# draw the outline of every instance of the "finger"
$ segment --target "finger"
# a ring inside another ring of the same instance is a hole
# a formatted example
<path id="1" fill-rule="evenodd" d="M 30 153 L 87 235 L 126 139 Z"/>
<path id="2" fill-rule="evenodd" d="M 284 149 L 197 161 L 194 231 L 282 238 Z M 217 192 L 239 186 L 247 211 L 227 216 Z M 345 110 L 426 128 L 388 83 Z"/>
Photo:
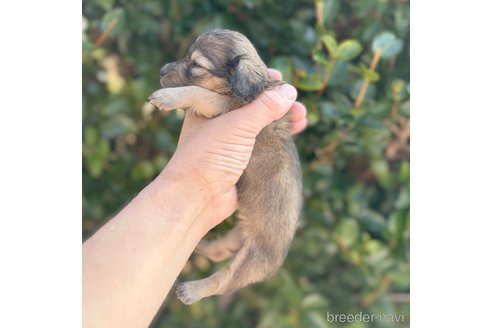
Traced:
<path id="1" fill-rule="evenodd" d="M 299 133 L 304 130 L 307 126 L 307 112 L 306 108 L 303 104 L 299 102 L 295 102 L 292 107 L 291 110 L 291 119 L 292 125 L 291 134 L 294 135 Z"/>
<path id="2" fill-rule="evenodd" d="M 295 135 L 301 132 L 306 128 L 308 124 L 307 120 L 303 120 L 298 122 L 292 123 L 291 131 L 291 135 Z"/>
<path id="3" fill-rule="evenodd" d="M 279 70 L 270 68 L 268 68 L 268 72 L 271 78 L 275 80 L 282 80 L 282 74 Z"/>
<path id="4" fill-rule="evenodd" d="M 301 103 L 296 101 L 293 105 L 291 109 L 291 117 L 292 123 L 293 123 L 304 120 L 306 119 L 307 113 L 306 107 Z"/>
<path id="5" fill-rule="evenodd" d="M 229 115 L 230 119 L 239 124 L 250 132 L 256 135 L 266 126 L 282 117 L 287 113 L 294 103 L 297 93 L 296 89 L 292 86 L 288 84 L 284 84 L 275 89 L 265 91 L 254 101 L 236 110 L 222 116 L 226 116 Z"/>

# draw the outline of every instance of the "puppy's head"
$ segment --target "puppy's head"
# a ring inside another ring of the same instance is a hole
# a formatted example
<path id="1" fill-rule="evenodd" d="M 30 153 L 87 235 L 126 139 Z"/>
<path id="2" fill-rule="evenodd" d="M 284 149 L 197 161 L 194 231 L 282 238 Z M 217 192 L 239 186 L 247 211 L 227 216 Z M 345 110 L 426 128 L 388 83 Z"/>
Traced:
<path id="1" fill-rule="evenodd" d="M 228 30 L 214 29 L 203 34 L 193 43 L 184 59 L 165 65 L 161 70 L 161 84 L 164 88 L 194 85 L 202 87 L 215 92 L 232 96 L 246 102 L 252 101 L 264 90 L 274 83 L 269 77 L 266 66 L 262 61 L 250 41 L 240 33 Z"/>

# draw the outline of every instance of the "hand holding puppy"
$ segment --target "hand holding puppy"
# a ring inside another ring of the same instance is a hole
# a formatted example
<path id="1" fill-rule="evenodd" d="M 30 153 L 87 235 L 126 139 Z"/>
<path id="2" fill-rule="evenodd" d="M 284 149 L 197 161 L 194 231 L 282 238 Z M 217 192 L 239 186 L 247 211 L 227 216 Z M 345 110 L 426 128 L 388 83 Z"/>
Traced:
<path id="1" fill-rule="evenodd" d="M 203 182 L 203 189 L 207 199 L 206 203 L 214 208 L 210 210 L 214 215 L 210 219 L 210 229 L 232 214 L 238 208 L 236 189 L 235 185 L 247 165 L 252 153 L 255 139 L 260 130 L 272 122 L 283 116 L 291 109 L 292 113 L 292 134 L 297 133 L 304 129 L 307 123 L 306 118 L 306 108 L 300 103 L 295 101 L 296 92 L 292 86 L 286 84 L 276 89 L 267 91 L 252 103 L 211 120 L 205 119 L 187 111 L 179 140 L 178 149 L 166 168 L 170 172 L 188 172 L 187 177 L 194 182 Z"/>

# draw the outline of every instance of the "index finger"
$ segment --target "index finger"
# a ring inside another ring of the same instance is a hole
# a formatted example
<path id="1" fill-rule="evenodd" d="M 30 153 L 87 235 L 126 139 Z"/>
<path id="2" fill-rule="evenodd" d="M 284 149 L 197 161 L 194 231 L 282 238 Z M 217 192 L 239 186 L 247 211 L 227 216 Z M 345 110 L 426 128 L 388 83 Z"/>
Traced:
<path id="1" fill-rule="evenodd" d="M 271 68 L 268 68 L 268 72 L 271 78 L 273 78 L 275 80 L 282 80 L 282 74 L 279 70 Z"/>

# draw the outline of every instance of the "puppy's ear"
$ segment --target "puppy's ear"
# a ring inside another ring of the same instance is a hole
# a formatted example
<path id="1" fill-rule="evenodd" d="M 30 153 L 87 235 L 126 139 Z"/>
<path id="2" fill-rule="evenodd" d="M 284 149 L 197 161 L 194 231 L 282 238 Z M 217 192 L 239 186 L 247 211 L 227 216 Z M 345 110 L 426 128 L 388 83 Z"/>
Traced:
<path id="1" fill-rule="evenodd" d="M 262 71 L 267 71 L 260 65 L 259 65 L 246 55 L 237 55 L 232 61 L 230 65 L 231 69 L 231 74 L 229 78 L 229 83 L 233 96 L 247 102 L 254 100 L 268 85 L 269 79 L 267 75 Z"/>

